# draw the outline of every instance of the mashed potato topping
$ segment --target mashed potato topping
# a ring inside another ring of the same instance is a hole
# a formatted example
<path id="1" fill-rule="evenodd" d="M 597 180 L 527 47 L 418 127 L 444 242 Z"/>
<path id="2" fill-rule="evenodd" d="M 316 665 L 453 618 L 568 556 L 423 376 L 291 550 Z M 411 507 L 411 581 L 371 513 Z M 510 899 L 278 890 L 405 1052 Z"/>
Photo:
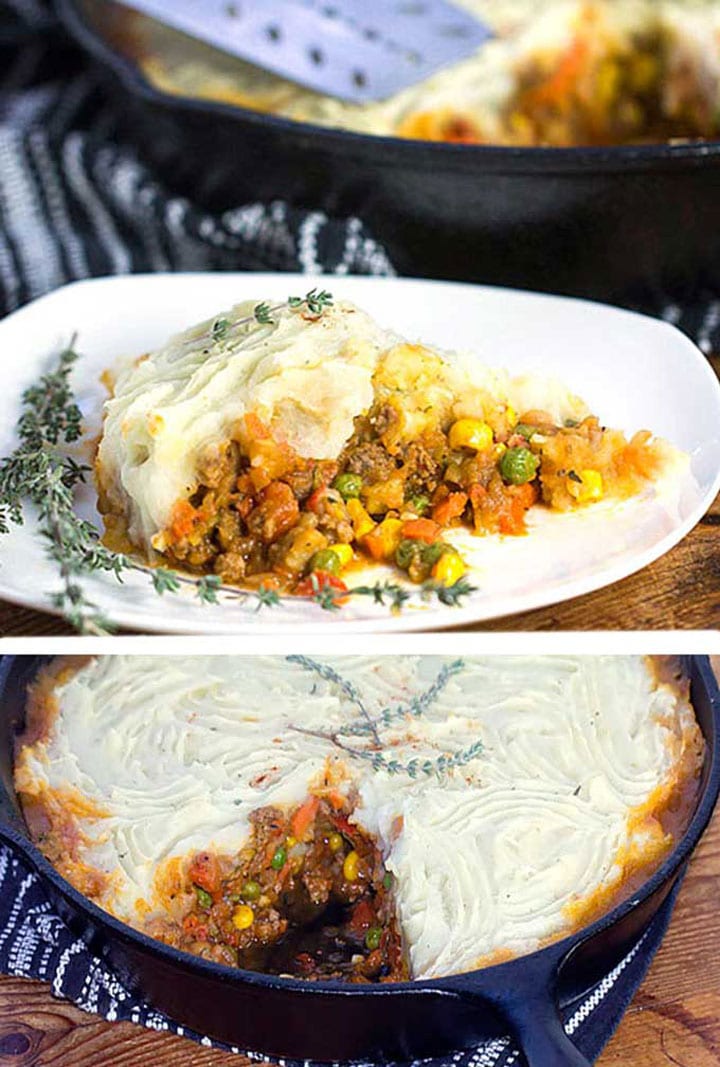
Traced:
<path id="1" fill-rule="evenodd" d="M 315 893 L 315 909 L 339 903 L 350 910 L 363 960 L 378 949 L 383 931 L 365 944 L 361 913 L 375 908 L 374 924 L 396 924 L 406 968 L 416 979 L 467 970 L 488 959 L 527 952 L 590 921 L 634 887 L 659 863 L 687 822 L 704 745 L 681 683 L 662 680 L 655 664 L 638 657 L 469 657 L 455 662 L 441 657 L 342 657 L 317 662 L 299 657 L 105 657 L 74 667 L 55 666 L 37 688 L 16 764 L 16 783 L 36 838 L 63 873 L 101 906 L 133 925 L 211 958 L 247 964 L 253 938 L 283 944 L 298 917 L 281 931 L 278 918 L 289 915 L 286 893 Z M 378 730 L 378 743 L 370 737 L 361 705 Z"/>

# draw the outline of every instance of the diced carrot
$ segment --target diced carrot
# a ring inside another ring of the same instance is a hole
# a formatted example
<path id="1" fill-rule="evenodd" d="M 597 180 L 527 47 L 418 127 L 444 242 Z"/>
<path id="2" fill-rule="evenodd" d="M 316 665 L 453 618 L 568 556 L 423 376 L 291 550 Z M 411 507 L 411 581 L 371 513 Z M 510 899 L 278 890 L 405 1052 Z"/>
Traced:
<path id="1" fill-rule="evenodd" d="M 247 435 L 251 439 L 265 439 L 271 436 L 269 431 L 255 413 L 250 412 L 245 414 L 244 419 L 244 424 Z"/>
<path id="2" fill-rule="evenodd" d="M 392 557 L 403 535 L 404 526 L 399 519 L 385 519 L 361 539 L 362 545 L 375 561 L 381 561 Z"/>
<path id="3" fill-rule="evenodd" d="M 320 509 L 321 504 L 326 494 L 327 487 L 323 485 L 314 491 L 307 500 L 306 505 L 307 510 L 317 513 Z"/>
<path id="4" fill-rule="evenodd" d="M 337 830 L 351 841 L 353 841 L 356 833 L 356 829 L 349 821 L 346 815 L 336 815 L 332 820 Z"/>
<path id="5" fill-rule="evenodd" d="M 498 514 L 498 528 L 500 532 L 506 534 L 519 535 L 525 531 L 525 513 L 532 506 L 536 499 L 536 490 L 532 484 L 528 483 L 524 485 L 514 488 L 505 508 Z"/>
<path id="6" fill-rule="evenodd" d="M 345 798 L 339 791 L 333 791 L 327 794 L 327 799 L 331 806 L 337 811 L 342 810 L 345 804 Z"/>
<path id="7" fill-rule="evenodd" d="M 312 596 L 317 590 L 331 589 L 337 593 L 333 598 L 334 604 L 341 605 L 347 603 L 348 586 L 341 580 L 325 571 L 315 571 L 311 575 L 299 582 L 295 591 L 298 596 Z M 313 577 L 316 581 L 316 585 L 313 584 Z"/>
<path id="8" fill-rule="evenodd" d="M 207 923 L 203 922 L 197 915 L 190 913 L 183 920 L 182 925 L 185 932 L 193 936 L 194 940 L 206 940 L 208 930 Z"/>
<path id="9" fill-rule="evenodd" d="M 221 874 L 219 862 L 213 854 L 206 852 L 202 852 L 195 855 L 189 867 L 189 881 L 212 894 L 219 890 L 221 881 Z"/>
<path id="10" fill-rule="evenodd" d="M 434 521 L 443 526 L 449 525 L 453 520 L 458 518 L 462 515 L 468 500 L 468 495 L 463 492 L 455 492 L 450 494 L 433 508 L 432 516 Z"/>
<path id="11" fill-rule="evenodd" d="M 419 540 L 428 543 L 432 543 L 437 540 L 441 532 L 441 529 L 437 522 L 429 519 L 421 518 L 405 521 L 402 528 L 402 534 L 403 538 Z"/>
<path id="12" fill-rule="evenodd" d="M 194 523 L 198 516 L 196 509 L 186 500 L 181 500 L 176 503 L 173 509 L 169 530 L 171 539 L 175 542 L 186 538 L 191 534 Z"/>
<path id="13" fill-rule="evenodd" d="M 581 73 L 584 65 L 589 56 L 589 42 L 585 37 L 577 36 L 571 46 L 560 61 L 550 77 L 545 81 L 527 91 L 524 95 L 524 102 L 532 107 L 552 105 L 564 101 L 570 94 L 574 85 Z"/>
<path id="14" fill-rule="evenodd" d="M 354 934 L 364 934 L 367 929 L 375 922 L 376 916 L 373 908 L 368 900 L 362 899 L 353 909 L 352 914 L 347 928 Z"/>
<path id="15" fill-rule="evenodd" d="M 293 815 L 291 822 L 291 834 L 299 841 L 303 840 L 308 829 L 313 822 L 319 806 L 319 799 L 315 796 L 310 796 Z"/>

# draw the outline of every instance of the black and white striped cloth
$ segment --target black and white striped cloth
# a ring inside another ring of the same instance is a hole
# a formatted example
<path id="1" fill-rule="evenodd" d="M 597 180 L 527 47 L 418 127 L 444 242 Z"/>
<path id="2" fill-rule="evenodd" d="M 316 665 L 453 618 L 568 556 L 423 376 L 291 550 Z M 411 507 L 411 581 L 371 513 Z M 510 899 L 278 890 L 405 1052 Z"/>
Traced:
<path id="1" fill-rule="evenodd" d="M 0 0 L 0 112 L 0 313 L 6 312 L 68 281 L 94 276 L 146 271 L 247 269 L 387 275 L 394 272 L 388 256 L 357 218 L 333 220 L 321 212 L 299 212 L 282 203 L 243 204 L 215 218 L 161 187 L 131 147 L 115 138 L 116 112 L 93 70 L 58 29 L 49 8 L 39 0 Z"/>
<path id="2" fill-rule="evenodd" d="M 7 848 L 0 844 L 0 972 L 48 981 L 55 996 L 73 1001 L 81 1009 L 104 1016 L 108 1021 L 129 1021 L 153 1030 L 181 1034 L 207 1047 L 228 1048 L 173 1021 L 126 988 L 101 959 L 91 954 L 84 942 L 76 938 L 52 908 L 37 874 Z M 587 996 L 567 1007 L 562 1014 L 566 1031 L 588 1059 L 594 1060 L 610 1038 L 644 976 L 666 930 L 674 900 L 674 893 L 633 949 Z M 403 1067 L 520 1067 L 523 1058 L 508 1037 L 445 1058 L 408 1064 Z M 255 1050 L 230 1048 L 258 1062 L 272 1062 Z M 314 1067 L 310 1063 L 280 1060 L 280 1067 Z"/>

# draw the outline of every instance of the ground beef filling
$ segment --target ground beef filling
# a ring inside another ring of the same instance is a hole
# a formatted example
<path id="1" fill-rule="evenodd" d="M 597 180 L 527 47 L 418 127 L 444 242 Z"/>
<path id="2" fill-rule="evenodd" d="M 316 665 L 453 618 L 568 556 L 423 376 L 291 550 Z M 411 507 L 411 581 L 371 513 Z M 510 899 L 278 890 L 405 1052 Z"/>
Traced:
<path id="1" fill-rule="evenodd" d="M 165 534 L 165 555 L 172 563 L 194 571 L 218 574 L 224 583 L 310 594 L 311 576 L 320 572 L 329 577 L 368 561 L 394 563 L 416 583 L 438 578 L 441 556 L 451 579 L 464 572 L 462 561 L 441 536 L 447 529 L 460 525 L 479 533 L 523 534 L 527 510 L 539 501 L 563 511 L 608 492 L 629 495 L 659 466 L 649 433 L 638 434 L 628 443 L 620 432 L 602 428 L 594 416 L 572 425 L 556 426 L 548 413 L 533 411 L 519 417 L 505 405 L 490 422 L 470 418 L 426 429 L 415 440 L 403 440 L 399 430 L 403 414 L 390 403 L 378 403 L 366 416 L 357 417 L 353 434 L 336 461 L 306 460 L 274 439 L 256 416 L 246 415 L 233 438 L 200 465 L 198 487 L 189 500 L 178 501 Z"/>
<path id="2" fill-rule="evenodd" d="M 355 982 L 397 981 L 408 978 L 395 917 L 391 875 L 384 868 L 381 855 L 371 838 L 349 822 L 346 812 L 312 796 L 290 814 L 272 806 L 260 809 L 251 816 L 252 834 L 248 844 L 232 863 L 205 852 L 195 855 L 188 872 L 195 899 L 180 928 L 161 935 L 178 947 L 209 959 L 247 969 L 309 979 L 343 979 Z"/>

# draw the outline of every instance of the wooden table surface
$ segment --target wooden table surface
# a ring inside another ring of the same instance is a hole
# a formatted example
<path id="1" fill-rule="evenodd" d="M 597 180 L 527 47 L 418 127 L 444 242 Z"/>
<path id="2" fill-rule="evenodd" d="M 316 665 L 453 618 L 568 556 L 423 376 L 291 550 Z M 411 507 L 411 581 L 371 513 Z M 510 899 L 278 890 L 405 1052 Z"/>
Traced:
<path id="1" fill-rule="evenodd" d="M 553 606 L 468 628 L 479 631 L 614 630 L 712 629 L 720 627 L 720 495 L 710 511 L 684 540 L 667 554 L 635 575 L 596 592 Z M 0 600 L 0 636 L 69 635 L 74 632 L 64 621 L 47 614 L 17 607 Z M 720 378 L 720 354 L 709 360 Z"/>
<path id="2" fill-rule="evenodd" d="M 689 867 L 668 931 L 646 977 L 609 1045 L 597 1062 L 599 1067 L 718 1067 L 720 1061 L 720 811 L 719 807 Z M 0 1067 L 159 1067 L 251 1067 L 250 1062 L 235 1055 L 204 1049 L 183 1038 L 147 1031 L 130 1023 L 110 1024 L 52 997 L 45 983 L 0 976 Z M 720 655 L 712 661 L 720 677 Z"/>

